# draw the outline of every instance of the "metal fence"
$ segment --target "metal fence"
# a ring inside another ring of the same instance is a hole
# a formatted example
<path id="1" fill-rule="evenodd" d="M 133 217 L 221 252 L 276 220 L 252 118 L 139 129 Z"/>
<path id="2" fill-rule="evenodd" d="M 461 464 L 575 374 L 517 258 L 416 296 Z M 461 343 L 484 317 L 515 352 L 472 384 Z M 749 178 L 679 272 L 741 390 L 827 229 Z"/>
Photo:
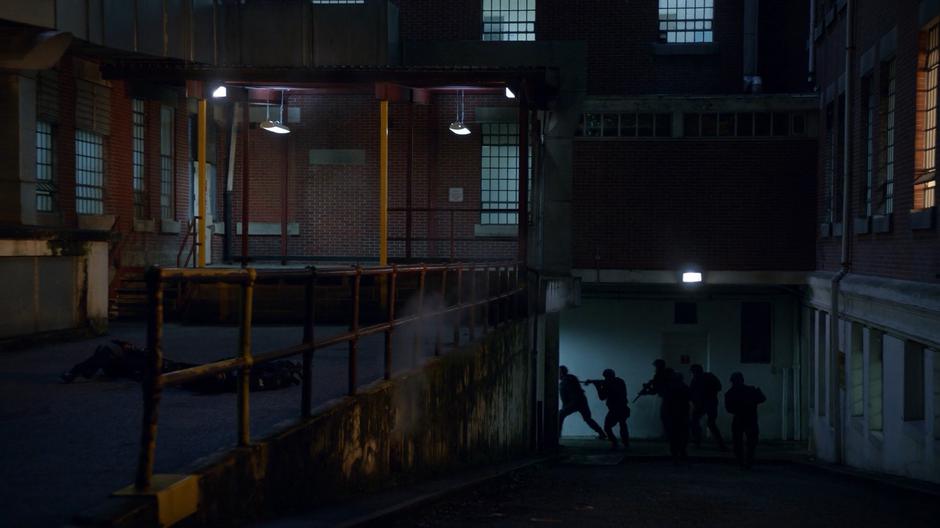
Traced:
<path id="1" fill-rule="evenodd" d="M 475 339 L 479 321 L 485 335 L 493 325 L 498 325 L 524 314 L 526 301 L 523 268 L 518 262 L 505 263 L 423 265 L 372 267 L 312 268 L 293 270 L 151 268 L 147 271 L 148 305 L 147 343 L 149 360 L 142 384 L 144 400 L 143 424 L 135 485 L 140 490 L 148 489 L 151 484 L 155 457 L 159 402 L 164 388 L 231 371 L 237 371 L 237 439 L 239 447 L 250 444 L 250 373 L 252 366 L 295 356 L 302 356 L 301 417 L 309 417 L 311 413 L 312 362 L 314 351 L 343 343 L 348 343 L 348 394 L 355 395 L 357 387 L 357 357 L 360 338 L 384 333 L 384 380 L 392 376 L 393 332 L 406 325 L 414 325 L 420 337 L 421 321 L 453 315 L 453 343 L 459 345 L 462 325 L 466 322 L 471 340 Z M 163 357 L 164 294 L 167 284 L 200 283 L 241 284 L 241 310 L 238 355 L 232 358 L 167 373 L 162 373 Z M 251 340 L 254 289 L 257 282 L 280 281 L 303 285 L 305 289 L 304 330 L 302 342 L 290 347 L 253 355 Z M 349 282 L 352 305 L 348 330 L 341 334 L 319 339 L 315 337 L 317 281 L 323 278 L 343 279 Z M 386 316 L 384 321 L 364 326 L 360 324 L 360 301 L 363 277 L 375 277 Z M 417 278 L 417 313 L 400 316 L 396 313 L 401 277 Z M 424 299 L 428 292 L 440 295 L 444 301 L 442 307 L 425 311 Z M 434 355 L 441 353 L 442 337 L 438 330 L 434 342 Z M 454 286 L 448 293 L 449 276 Z"/>

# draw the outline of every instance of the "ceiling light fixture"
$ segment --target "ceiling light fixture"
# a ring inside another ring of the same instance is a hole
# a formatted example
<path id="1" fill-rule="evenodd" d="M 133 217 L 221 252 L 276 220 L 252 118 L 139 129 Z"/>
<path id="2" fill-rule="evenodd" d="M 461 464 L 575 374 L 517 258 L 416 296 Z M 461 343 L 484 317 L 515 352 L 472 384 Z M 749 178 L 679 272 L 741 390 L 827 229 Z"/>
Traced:
<path id="1" fill-rule="evenodd" d="M 291 132 L 289 128 L 283 122 L 283 113 L 284 91 L 281 91 L 280 116 L 278 120 L 274 121 L 270 121 L 268 110 L 269 112 L 270 105 L 266 103 L 266 120 L 260 124 L 261 128 L 267 131 L 278 134 L 287 134 Z"/>
<path id="2" fill-rule="evenodd" d="M 703 279 L 701 272 L 690 271 L 682 272 L 682 282 L 687 284 L 696 283 L 701 283 Z"/>
<path id="3" fill-rule="evenodd" d="M 516 96 L 509 86 L 505 86 L 505 94 L 506 98 L 510 99 L 514 99 L 517 97 Z"/>
<path id="4" fill-rule="evenodd" d="M 471 134 L 471 130 L 464 125 L 464 96 L 463 91 L 459 91 L 459 95 L 456 120 L 450 124 L 449 128 L 454 134 L 463 136 Z"/>
<path id="5" fill-rule="evenodd" d="M 222 86 L 217 86 L 212 93 L 212 97 L 215 98 L 223 98 L 227 97 L 227 89 L 224 85 Z"/>

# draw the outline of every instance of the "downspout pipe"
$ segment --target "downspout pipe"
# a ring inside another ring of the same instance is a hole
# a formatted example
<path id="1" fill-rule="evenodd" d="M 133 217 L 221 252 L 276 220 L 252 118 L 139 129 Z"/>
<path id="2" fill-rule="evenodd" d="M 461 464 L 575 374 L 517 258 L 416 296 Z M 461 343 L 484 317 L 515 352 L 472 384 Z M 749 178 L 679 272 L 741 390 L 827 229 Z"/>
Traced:
<path id="1" fill-rule="evenodd" d="M 854 53 L 854 0 L 846 0 L 845 27 L 845 88 L 843 130 L 843 149 L 842 224 L 842 240 L 839 272 L 833 277 L 831 285 L 831 297 L 829 379 L 830 392 L 829 408 L 834 434 L 834 462 L 840 464 L 844 461 L 844 436 L 842 400 L 840 389 L 841 370 L 845 367 L 839 362 L 840 339 L 840 284 L 851 269 L 849 246 L 852 227 L 850 222 L 849 205 L 851 164 L 850 157 L 851 129 L 852 75 L 852 61 Z"/>

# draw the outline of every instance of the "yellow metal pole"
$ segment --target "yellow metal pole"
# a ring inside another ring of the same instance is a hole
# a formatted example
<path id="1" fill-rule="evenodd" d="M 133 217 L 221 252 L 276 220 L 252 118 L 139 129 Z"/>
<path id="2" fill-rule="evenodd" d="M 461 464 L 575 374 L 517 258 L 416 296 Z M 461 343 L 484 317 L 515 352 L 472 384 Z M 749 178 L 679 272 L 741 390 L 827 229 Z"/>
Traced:
<path id="1" fill-rule="evenodd" d="M 206 266 L 206 250 L 208 242 L 206 221 L 207 203 L 206 195 L 207 189 L 206 166 L 207 107 L 207 99 L 200 99 L 198 103 L 198 145 L 197 149 L 198 171 L 197 183 L 198 187 L 197 220 L 197 237 L 198 249 L 197 266 L 201 268 Z"/>
<path id="2" fill-rule="evenodd" d="M 387 265 L 388 249 L 388 101 L 383 99 L 380 103 L 380 142 L 379 165 L 380 173 L 379 196 L 379 264 L 383 266 Z"/>

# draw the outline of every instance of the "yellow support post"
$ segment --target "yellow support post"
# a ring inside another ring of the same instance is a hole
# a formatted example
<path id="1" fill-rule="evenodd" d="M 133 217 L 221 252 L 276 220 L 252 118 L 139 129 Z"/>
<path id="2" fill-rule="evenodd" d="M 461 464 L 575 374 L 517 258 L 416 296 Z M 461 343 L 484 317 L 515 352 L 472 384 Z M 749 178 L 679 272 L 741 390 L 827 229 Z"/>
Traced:
<path id="1" fill-rule="evenodd" d="M 388 100 L 380 100 L 380 137 L 379 168 L 380 172 L 379 193 L 379 264 L 383 266 L 387 265 L 388 249 Z"/>
<path id="2" fill-rule="evenodd" d="M 207 125 L 207 99 L 200 99 L 198 103 L 198 145 L 197 149 L 198 171 L 197 183 L 198 187 L 197 220 L 197 234 L 196 238 L 198 246 L 197 266 L 201 268 L 206 266 L 206 250 L 208 242 L 207 237 L 206 214 L 207 210 L 206 203 L 207 182 L 206 171 L 206 147 Z"/>

